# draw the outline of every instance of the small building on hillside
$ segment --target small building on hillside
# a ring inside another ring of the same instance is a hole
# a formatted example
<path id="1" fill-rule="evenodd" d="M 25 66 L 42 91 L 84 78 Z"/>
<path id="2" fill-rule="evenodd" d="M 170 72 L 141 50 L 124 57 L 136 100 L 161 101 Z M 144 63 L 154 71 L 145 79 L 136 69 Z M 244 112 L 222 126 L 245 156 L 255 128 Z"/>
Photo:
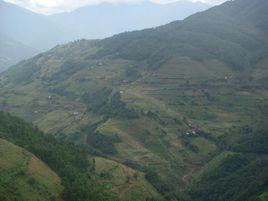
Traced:
<path id="1" fill-rule="evenodd" d="M 103 66 L 103 63 L 102 62 L 98 62 L 97 65 L 99 66 Z"/>
<path id="2" fill-rule="evenodd" d="M 74 111 L 72 114 L 72 115 L 77 116 L 79 113 L 80 112 Z"/>

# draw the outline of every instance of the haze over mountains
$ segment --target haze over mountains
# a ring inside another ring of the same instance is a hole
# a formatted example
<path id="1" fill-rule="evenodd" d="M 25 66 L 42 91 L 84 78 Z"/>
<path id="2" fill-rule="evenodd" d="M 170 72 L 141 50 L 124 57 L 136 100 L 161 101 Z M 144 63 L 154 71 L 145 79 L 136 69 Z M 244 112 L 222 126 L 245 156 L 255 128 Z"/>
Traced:
<path id="1" fill-rule="evenodd" d="M 38 53 L 39 52 L 38 50 L 31 47 L 27 46 L 24 44 L 11 38 L 6 36 L 0 32 L 0 72 L 3 70 L 7 69 L 9 66 L 13 65 L 18 62 L 26 58 L 28 58 Z"/>
<path id="2" fill-rule="evenodd" d="M 0 137 L 30 151 L 49 165 L 62 181 L 63 190 L 62 198 L 67 201 L 97 201 L 101 200 L 156 201 L 266 201 L 268 197 L 268 130 L 267 126 L 268 112 L 268 33 L 268 0 L 234 0 L 193 15 L 181 21 L 176 21 L 159 27 L 143 30 L 123 33 L 101 40 L 79 40 L 58 46 L 15 65 L 0 75 L 0 110 L 8 112 L 32 123 L 46 134 L 39 131 L 31 125 L 4 113 L 0 113 Z M 9 196 L 12 179 L 6 181 L 10 185 L 2 185 L 0 176 L 0 189 L 4 196 Z M 18 188 L 15 197 L 24 192 Z M 8 172 L 3 175 L 10 179 Z M 61 193 L 54 191 L 54 196 Z"/>
<path id="3" fill-rule="evenodd" d="M 93 38 L 98 39 L 110 36 L 121 32 L 137 30 L 163 25 L 172 21 L 184 19 L 190 15 L 207 9 L 210 6 L 200 3 L 193 3 L 189 1 L 181 1 L 162 5 L 145 1 L 145 2 L 138 4 L 116 4 L 104 3 L 94 6 L 90 6 L 81 8 L 69 13 L 58 14 L 51 16 L 52 20 L 60 24 L 66 23 L 70 27 L 74 27 L 77 31 L 80 38 Z"/>
<path id="4" fill-rule="evenodd" d="M 163 5 L 155 4 L 147 2 L 138 5 L 120 4 L 117 5 L 105 3 L 99 5 L 84 7 L 71 12 L 48 16 L 35 13 L 12 4 L 0 0 L 0 24 L 1 28 L 0 32 L 2 49 L 9 49 L 5 54 L 1 54 L 0 68 L 6 68 L 20 60 L 32 56 L 37 53 L 48 49 L 58 44 L 61 44 L 73 40 L 82 38 L 93 39 L 107 37 L 121 32 L 152 27 L 164 24 L 174 20 L 180 20 L 194 13 L 205 10 L 208 6 L 200 3 L 180 2 Z M 6 45 L 12 44 L 15 47 L 13 51 Z M 24 49 L 20 49 L 22 45 L 24 45 Z M 15 41 L 19 45 L 15 46 Z"/>

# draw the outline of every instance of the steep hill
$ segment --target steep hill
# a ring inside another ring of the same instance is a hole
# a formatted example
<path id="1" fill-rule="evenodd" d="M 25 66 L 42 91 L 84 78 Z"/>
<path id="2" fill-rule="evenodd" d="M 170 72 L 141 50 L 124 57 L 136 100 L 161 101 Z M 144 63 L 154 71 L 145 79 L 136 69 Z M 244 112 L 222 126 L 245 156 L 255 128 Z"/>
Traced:
<path id="1" fill-rule="evenodd" d="M 145 173 L 145 178 L 168 200 L 182 199 L 189 200 L 244 200 L 265 196 L 267 185 L 266 180 L 267 151 L 260 157 L 257 152 L 249 155 L 245 150 L 252 145 L 245 145 L 244 150 L 234 149 L 232 145 L 240 142 L 244 145 L 250 136 L 254 139 L 263 139 L 267 132 L 266 125 L 268 104 L 267 81 L 268 47 L 265 33 L 268 21 L 259 26 L 268 9 L 266 1 L 235 0 L 230 1 L 201 13 L 191 16 L 187 19 L 156 28 L 120 34 L 110 38 L 92 41 L 82 40 L 55 47 L 49 51 L 14 66 L 0 77 L 0 108 L 33 122 L 42 130 L 64 138 L 77 144 L 82 144 L 91 150 L 94 155 L 105 157 L 124 164 L 133 169 Z M 214 191 L 213 185 L 225 186 L 226 195 L 219 189 Z M 243 170 L 247 172 L 256 183 L 249 182 Z M 263 129 L 264 136 L 258 137 L 259 129 Z M 232 193 L 232 189 L 238 189 L 242 194 Z M 250 189 L 250 195 L 240 189 Z M 196 173 L 198 180 L 192 182 Z M 228 177 L 229 170 L 235 173 Z M 258 147 L 262 147 L 260 142 L 256 143 Z M 254 169 L 261 170 L 255 174 Z M 207 170 L 206 175 L 201 173 Z"/>
<path id="2" fill-rule="evenodd" d="M 1 192 L 0 196 L 1 200 L 8 200 L 12 201 L 17 199 L 24 200 L 58 200 L 62 199 L 66 200 L 97 201 L 117 201 L 117 195 L 121 200 L 142 201 L 153 198 L 161 198 L 161 196 L 149 182 L 145 178 L 143 174 L 118 162 L 108 160 L 102 157 L 96 157 L 92 156 L 92 151 L 85 148 L 80 148 L 71 144 L 62 137 L 60 139 L 56 139 L 50 135 L 42 133 L 31 125 L 17 118 L 4 113 L 0 112 L 0 162 L 1 166 L 0 173 L 1 177 L 0 182 L 0 188 Z M 13 145 L 2 138 L 14 143 Z M 14 144 L 18 145 L 23 148 L 16 147 Z M 46 164 L 40 161 L 41 158 Z M 27 151 L 31 151 L 35 156 Z M 54 169 L 54 173 L 49 169 Z M 55 172 L 59 175 L 58 177 Z"/>
<path id="3" fill-rule="evenodd" d="M 144 173 L 141 172 L 128 167 L 122 164 L 115 161 L 106 159 L 102 157 L 94 157 L 93 162 L 94 160 L 95 167 L 94 165 L 97 181 L 102 184 L 105 185 L 108 191 L 113 192 L 123 201 L 139 201 L 156 200 L 162 200 L 162 197 L 156 190 L 148 181 L 145 177 Z"/>
<path id="4" fill-rule="evenodd" d="M 245 1 L 235 0 L 237 1 L 229 1 L 220 6 L 213 7 L 207 11 L 193 15 L 182 21 L 177 21 L 164 26 L 158 27 L 154 29 L 148 29 L 144 31 L 134 32 L 123 34 L 101 41 L 98 44 L 102 51 L 99 51 L 97 55 L 104 56 L 112 56 L 126 59 L 137 60 L 146 60 L 151 67 L 156 67 L 164 62 L 171 57 L 176 56 L 186 56 L 196 60 L 216 59 L 221 61 L 234 68 L 244 68 L 257 63 L 262 57 L 267 55 L 267 42 L 263 43 L 263 39 L 259 36 L 267 31 L 267 15 L 264 14 L 267 7 L 267 1 L 262 0 L 258 0 L 253 3 L 247 0 Z M 264 40 L 267 40 L 267 35 Z"/>
<path id="5" fill-rule="evenodd" d="M 15 200 L 35 201 L 36 200 L 44 201 L 51 200 L 59 200 L 63 187 L 61 186 L 61 182 L 59 177 L 46 165 L 29 152 L 5 140 L 0 139 L 0 187 L 1 194 L 0 195 L 0 199 L 8 201 Z"/>
<path id="6" fill-rule="evenodd" d="M 183 19 L 191 14 L 208 9 L 207 5 L 199 3 L 184 2 L 162 5 L 146 2 L 136 5 L 121 4 L 117 5 L 111 4 L 105 4 L 83 7 L 72 12 L 67 12 L 49 16 L 35 13 L 31 11 L 7 2 L 0 0 L 0 25 L 1 29 L 0 38 L 0 67 L 3 71 L 8 67 L 15 64 L 20 61 L 28 58 L 38 53 L 49 49 L 57 45 L 80 38 L 101 38 L 125 31 L 140 29 L 156 26 L 175 20 Z M 97 18 L 98 23 L 95 22 Z"/>

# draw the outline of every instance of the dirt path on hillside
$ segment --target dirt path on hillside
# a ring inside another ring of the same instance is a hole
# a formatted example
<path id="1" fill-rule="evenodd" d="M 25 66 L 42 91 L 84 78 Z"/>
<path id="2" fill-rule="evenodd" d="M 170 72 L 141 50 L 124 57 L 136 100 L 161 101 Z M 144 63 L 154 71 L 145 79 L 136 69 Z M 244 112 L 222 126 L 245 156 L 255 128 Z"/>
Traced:
<path id="1" fill-rule="evenodd" d="M 182 180 L 184 183 L 188 183 L 187 182 L 189 178 L 190 177 L 191 177 L 193 173 L 197 170 L 197 167 L 192 167 L 190 170 L 190 171 L 183 175 Z"/>
<path id="2" fill-rule="evenodd" d="M 184 163 L 185 161 L 187 168 L 188 166 L 189 171 L 186 172 L 182 177 L 182 181 L 185 183 L 187 183 L 189 179 L 193 174 L 193 173 L 199 169 L 200 167 L 200 165 L 193 163 L 190 161 L 186 161 L 185 159 Z"/>

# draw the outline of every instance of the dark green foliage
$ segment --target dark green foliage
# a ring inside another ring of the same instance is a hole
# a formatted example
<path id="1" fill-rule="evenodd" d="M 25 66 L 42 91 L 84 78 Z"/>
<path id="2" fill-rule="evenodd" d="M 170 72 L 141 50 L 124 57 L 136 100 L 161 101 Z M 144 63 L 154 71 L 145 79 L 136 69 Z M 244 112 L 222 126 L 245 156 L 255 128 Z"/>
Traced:
<path id="1" fill-rule="evenodd" d="M 68 59 L 60 66 L 59 70 L 50 77 L 44 80 L 46 80 L 52 82 L 59 82 L 64 80 L 68 78 L 73 74 L 79 70 L 85 67 L 86 67 L 86 63 L 84 63 L 81 61 L 80 60 Z"/>
<path id="2" fill-rule="evenodd" d="M 116 150 L 114 144 L 120 142 L 120 140 L 118 136 L 116 135 L 109 136 L 101 134 L 100 132 L 90 132 L 88 135 L 88 144 L 92 147 L 100 151 L 105 154 L 112 155 L 116 154 Z"/>
<path id="3" fill-rule="evenodd" d="M 47 164 L 61 177 L 63 186 L 65 187 L 63 194 L 63 199 L 67 201 L 84 201 L 88 200 L 92 201 L 97 200 L 95 201 L 117 200 L 115 197 L 105 192 L 103 188 L 94 182 L 91 178 L 89 170 L 88 154 L 86 150 L 69 143 L 57 140 L 53 136 L 44 134 L 30 124 L 4 113 L 0 112 L 0 137 L 8 140 L 26 149 L 34 154 Z"/>
<path id="4" fill-rule="evenodd" d="M 162 182 L 159 177 L 156 171 L 152 169 L 148 168 L 145 171 L 145 177 L 157 190 L 163 194 L 165 194 L 170 191 L 170 189 L 169 185 Z"/>
<path id="5" fill-rule="evenodd" d="M 153 69 L 159 66 L 168 59 L 175 56 L 186 56 L 197 60 L 214 59 L 218 59 L 224 62 L 234 69 L 244 69 L 251 65 L 255 65 L 256 61 L 264 55 L 267 55 L 264 50 L 268 47 L 262 41 L 262 39 L 258 33 L 253 34 L 252 30 L 246 31 L 249 27 L 264 27 L 264 30 L 267 30 L 267 25 L 264 21 L 265 18 L 267 23 L 267 15 L 263 15 L 265 7 L 267 11 L 267 2 L 260 0 L 255 4 L 248 0 L 245 3 L 241 0 L 236 0 L 235 3 L 227 2 L 222 6 L 212 8 L 205 12 L 199 13 L 190 17 L 183 21 L 174 22 L 167 25 L 152 29 L 148 29 L 141 31 L 120 34 L 115 36 L 98 42 L 97 45 L 101 48 L 95 57 L 100 57 L 108 55 L 112 55 L 116 58 L 121 58 L 133 60 L 145 60 L 149 68 Z M 241 13 L 241 6 L 246 11 Z"/>
<path id="6" fill-rule="evenodd" d="M 108 98 L 112 92 L 112 89 L 108 88 L 104 88 L 102 89 L 92 93 L 87 93 L 83 95 L 83 101 L 86 103 L 88 111 L 93 111 L 95 113 L 99 113 L 99 109 L 100 111 L 102 107 L 107 104 L 108 100 Z"/>
<path id="7" fill-rule="evenodd" d="M 245 134 L 233 143 L 233 145 L 229 147 L 232 151 L 238 152 L 222 160 L 220 164 L 212 170 L 203 175 L 198 181 L 193 181 L 179 197 L 183 200 L 190 201 L 215 201 L 213 200 L 222 201 L 245 201 L 258 200 L 257 197 L 262 193 L 266 191 L 268 187 L 268 170 L 267 141 L 268 143 L 266 126 L 259 125 L 260 129 L 256 132 L 249 134 Z M 219 144 L 219 139 L 213 138 L 203 132 L 202 136 Z M 227 148 L 226 146 L 222 146 L 222 148 Z"/>
<path id="8" fill-rule="evenodd" d="M 182 135 L 181 137 L 181 141 L 183 145 L 192 151 L 196 153 L 200 150 L 198 148 L 196 145 L 192 144 L 190 139 L 192 138 L 185 135 Z"/>
<path id="9" fill-rule="evenodd" d="M 130 118 L 134 118 L 138 117 L 138 112 L 133 109 L 131 109 L 127 108 L 125 103 L 121 100 L 121 96 L 119 92 L 117 92 L 113 93 L 112 89 L 108 88 L 105 88 L 93 93 L 88 93 L 83 96 L 83 99 L 87 106 L 88 111 L 91 111 L 97 114 L 106 115 L 104 116 L 111 117 Z"/>
<path id="10" fill-rule="evenodd" d="M 131 109 L 127 108 L 126 104 L 121 100 L 121 96 L 119 92 L 115 92 L 117 93 L 113 94 L 110 100 L 109 104 L 105 105 L 107 106 L 103 108 L 102 113 L 107 114 L 112 116 L 116 116 L 126 118 L 134 118 L 138 117 L 138 116 L 137 112 L 133 109 Z"/>
<path id="11" fill-rule="evenodd" d="M 259 154 L 268 154 L 268 130 L 260 130 L 257 132 L 252 133 L 254 134 L 249 134 L 242 138 L 236 141 L 231 148 L 232 150 L 240 152 L 254 153 Z"/>
<path id="12" fill-rule="evenodd" d="M 257 196 L 265 190 L 268 186 L 268 157 L 261 157 L 256 159 L 239 154 L 235 155 L 231 156 L 221 162 L 221 165 L 208 175 L 204 175 L 201 181 L 193 184 L 188 191 L 188 195 L 189 194 L 192 201 L 198 200 L 199 201 L 227 201 L 247 201 L 251 200 L 255 196 Z"/>
<path id="13" fill-rule="evenodd" d="M 240 168 L 245 166 L 249 164 L 249 161 L 245 156 L 238 154 L 237 155 L 231 156 L 223 160 L 221 164 L 217 169 L 218 170 L 206 176 L 205 174 L 204 179 L 204 180 L 207 179 L 215 180 L 216 179 L 220 179 L 225 177 L 229 175 L 234 172 Z"/>
<path id="14" fill-rule="evenodd" d="M 146 199 L 146 201 L 164 201 L 164 199 L 158 198 L 150 198 Z"/>
<path id="15" fill-rule="evenodd" d="M 30 178 L 27 182 L 32 186 L 34 186 L 36 184 L 36 180 L 34 178 Z"/>

